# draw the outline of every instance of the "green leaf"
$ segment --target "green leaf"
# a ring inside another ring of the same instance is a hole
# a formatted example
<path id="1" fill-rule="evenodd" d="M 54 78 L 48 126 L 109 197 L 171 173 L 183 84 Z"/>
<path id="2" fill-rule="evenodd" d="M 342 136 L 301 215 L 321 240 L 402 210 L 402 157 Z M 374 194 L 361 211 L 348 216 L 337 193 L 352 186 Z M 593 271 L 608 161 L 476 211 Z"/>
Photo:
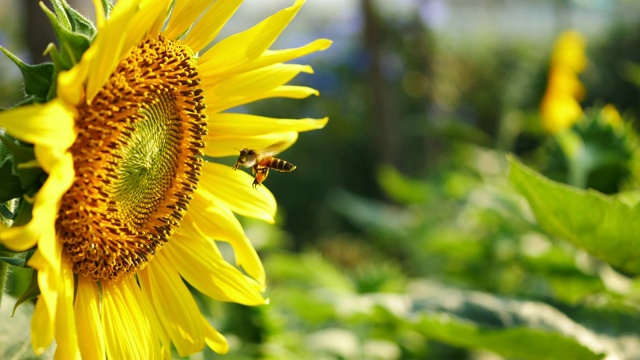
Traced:
<path id="1" fill-rule="evenodd" d="M 640 206 L 632 206 L 628 199 L 620 197 L 609 197 L 592 190 L 582 190 L 559 183 L 553 182 L 511 158 L 510 165 L 509 179 L 515 187 L 527 200 L 541 227 L 550 234 L 566 240 L 583 249 L 592 255 L 628 273 L 640 275 L 640 248 L 637 244 L 640 233 L 640 222 L 634 220 L 640 217 Z"/>
<path id="2" fill-rule="evenodd" d="M 30 332 L 32 317 L 34 310 L 34 305 L 28 302 L 22 306 L 13 314 L 11 305 L 15 299 L 7 294 L 4 302 L 8 305 L 0 307 L 0 317 L 4 320 L 0 322 L 0 359 L 17 359 L 26 360 L 53 359 L 56 346 L 50 346 L 44 353 L 36 355 L 31 344 L 31 339 Z"/>
<path id="3" fill-rule="evenodd" d="M 33 146 L 12 139 L 6 135 L 0 135 L 0 142 L 11 152 L 13 161 L 12 172 L 19 180 L 23 191 L 40 186 L 39 180 L 45 175 L 44 171 L 35 163 L 35 156 Z"/>
<path id="4" fill-rule="evenodd" d="M 71 30 L 71 23 L 65 11 L 64 10 L 64 5 L 66 4 L 66 0 L 50 0 L 51 3 L 53 7 L 59 24 L 66 29 Z"/>
<path id="5" fill-rule="evenodd" d="M 369 199 L 363 198 L 342 190 L 336 190 L 329 195 L 328 202 L 330 208 L 355 224 L 368 231 L 373 232 L 377 235 L 387 235 L 393 237 L 409 238 L 410 230 L 416 220 L 410 210 Z"/>
<path id="6" fill-rule="evenodd" d="M 637 358 L 639 350 L 632 347 L 640 345 L 636 339 L 630 344 L 626 344 L 624 338 L 612 338 L 610 333 L 600 333 L 593 330 L 588 326 L 577 322 L 558 309 L 543 302 L 511 299 L 477 291 L 461 290 L 426 280 L 420 280 L 412 284 L 410 295 L 412 307 L 402 316 L 413 329 L 430 339 L 461 347 L 490 350 L 508 358 L 527 359 L 600 359 L 608 355 L 624 358 Z"/>
<path id="7" fill-rule="evenodd" d="M 311 254 L 300 255 L 282 254 L 273 254 L 268 263 L 269 275 L 276 279 L 285 279 L 288 281 L 298 281 L 309 286 L 318 286 L 338 292 L 345 292 L 349 293 L 354 291 L 354 286 L 345 274 L 337 269 L 330 263 L 319 256 Z"/>
<path id="8" fill-rule="evenodd" d="M 10 265 L 18 267 L 24 267 L 25 261 L 25 259 L 16 257 L 0 257 L 0 261 L 4 262 Z"/>
<path id="9" fill-rule="evenodd" d="M 551 333 L 535 329 L 517 327 L 497 330 L 485 327 L 443 314 L 425 314 L 421 318 L 415 329 L 422 334 L 430 338 L 462 347 L 486 349 L 497 353 L 508 358 L 527 359 L 602 359 L 605 355 L 595 353 L 571 338 L 557 333 Z"/>
<path id="10" fill-rule="evenodd" d="M 14 306 L 13 313 L 15 313 L 19 305 L 32 298 L 39 295 L 40 291 L 37 279 L 37 271 L 33 270 L 31 280 L 28 287 L 22 295 L 17 300 Z"/>
<path id="11" fill-rule="evenodd" d="M 54 68 L 52 63 L 45 63 L 34 65 L 30 65 L 23 62 L 16 56 L 1 46 L 0 50 L 11 60 L 17 65 L 23 75 L 25 96 L 37 98 L 40 102 L 45 102 L 48 94 L 53 82 L 53 76 Z"/>
<path id="12" fill-rule="evenodd" d="M 1 141 L 0 144 L 0 205 L 10 200 L 22 196 L 22 189 L 20 180 L 13 172 L 13 165 L 11 152 L 8 149 Z"/>
<path id="13" fill-rule="evenodd" d="M 109 18 L 111 11 L 113 7 L 113 1 L 111 0 L 101 0 L 103 11 L 104 9 L 105 18 Z"/>
<path id="14" fill-rule="evenodd" d="M 426 181 L 422 181 L 409 178 L 403 175 L 390 165 L 382 165 L 377 170 L 377 178 L 379 183 L 383 190 L 389 197 L 397 202 L 404 204 L 426 203 L 432 196 L 432 190 Z"/>
<path id="15" fill-rule="evenodd" d="M 20 226 L 25 225 L 31 221 L 32 217 L 33 204 L 29 201 L 20 201 L 16 212 L 17 214 L 13 222 L 12 226 L 17 227 L 15 226 Z M 26 193 L 31 197 L 30 191 Z"/>
<path id="16" fill-rule="evenodd" d="M 28 250 L 28 251 L 16 253 L 14 252 L 9 252 L 5 251 L 4 253 L 0 255 L 0 261 L 4 262 L 10 265 L 23 268 L 28 267 L 27 262 L 33 254 L 35 250 Z"/>

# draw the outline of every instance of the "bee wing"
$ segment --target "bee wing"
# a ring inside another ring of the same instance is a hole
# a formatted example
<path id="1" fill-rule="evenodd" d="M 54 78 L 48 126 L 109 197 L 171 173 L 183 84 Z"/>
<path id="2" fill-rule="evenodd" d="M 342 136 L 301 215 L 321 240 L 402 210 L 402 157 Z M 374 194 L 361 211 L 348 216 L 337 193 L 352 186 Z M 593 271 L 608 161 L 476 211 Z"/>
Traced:
<path id="1" fill-rule="evenodd" d="M 260 155 L 263 156 L 273 156 L 281 152 L 285 149 L 289 142 L 285 141 L 280 141 L 269 146 L 261 151 L 260 150 Z"/>

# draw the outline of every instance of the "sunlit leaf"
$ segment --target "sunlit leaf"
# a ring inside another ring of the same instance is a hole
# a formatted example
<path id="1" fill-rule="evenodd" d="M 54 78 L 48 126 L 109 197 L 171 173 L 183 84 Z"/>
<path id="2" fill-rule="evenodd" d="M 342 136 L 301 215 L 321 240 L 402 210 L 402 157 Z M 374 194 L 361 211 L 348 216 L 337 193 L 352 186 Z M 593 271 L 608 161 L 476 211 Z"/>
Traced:
<path id="1" fill-rule="evenodd" d="M 640 222 L 634 220 L 640 217 L 640 207 L 635 205 L 631 206 L 628 199 L 607 196 L 592 190 L 581 190 L 549 180 L 511 158 L 509 180 L 528 201 L 540 225 L 549 233 L 559 238 L 566 240 L 583 249 L 592 255 L 628 273 L 640 275 L 640 248 L 637 243 L 640 232 Z"/>

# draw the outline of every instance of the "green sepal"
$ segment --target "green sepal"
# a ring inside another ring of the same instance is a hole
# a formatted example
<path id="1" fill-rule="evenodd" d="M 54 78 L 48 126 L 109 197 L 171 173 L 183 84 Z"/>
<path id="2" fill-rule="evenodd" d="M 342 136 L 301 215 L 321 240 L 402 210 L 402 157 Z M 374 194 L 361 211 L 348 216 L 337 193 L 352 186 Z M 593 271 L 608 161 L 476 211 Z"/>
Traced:
<path id="1" fill-rule="evenodd" d="M 45 13 L 49 18 L 58 39 L 58 52 L 48 51 L 56 67 L 56 71 L 66 70 L 70 69 L 79 62 L 83 54 L 90 47 L 90 38 L 85 34 L 79 32 L 75 32 L 59 22 L 62 21 L 41 2 L 41 7 Z M 61 16 L 63 19 L 67 16 Z M 48 50 L 52 49 L 49 46 Z"/>
<path id="2" fill-rule="evenodd" d="M 103 11 L 104 9 L 105 18 L 109 18 L 113 5 L 112 1 L 106 0 L 101 0 Z"/>
<path id="3" fill-rule="evenodd" d="M 24 263 L 25 263 L 24 259 L 17 258 L 11 257 L 0 257 L 0 261 L 8 264 L 12 266 L 19 267 L 23 267 Z"/>
<path id="4" fill-rule="evenodd" d="M 32 145 L 20 142 L 9 137 L 9 136 L 5 134 L 0 136 L 0 141 L 3 145 L 11 154 L 12 170 L 12 174 L 18 178 L 23 191 L 22 192 L 35 186 L 39 188 L 42 183 L 38 182 L 45 174 L 43 170 L 39 167 L 35 161 L 35 157 L 34 150 Z M 7 201 L 0 198 L 1 202 Z M 19 196 L 15 196 L 10 199 L 17 197 Z"/>
<path id="5" fill-rule="evenodd" d="M 24 92 L 27 97 L 34 97 L 42 102 L 46 102 L 48 94 L 53 82 L 53 78 L 54 68 L 52 63 L 45 63 L 34 65 L 30 65 L 23 62 L 15 55 L 1 46 L 0 49 L 9 59 L 13 61 L 20 70 L 23 76 L 24 82 Z"/>
<path id="6" fill-rule="evenodd" d="M 60 25 L 69 30 L 71 30 L 71 23 L 65 11 L 64 10 L 63 3 L 67 1 L 55 0 L 50 0 L 51 5 L 52 4 L 55 14 Z"/>
<path id="7" fill-rule="evenodd" d="M 27 267 L 27 260 L 29 260 L 33 254 L 34 250 L 30 250 L 25 252 L 16 254 L 18 256 L 11 256 L 13 257 L 6 256 L 2 256 L 0 257 L 0 261 L 4 262 L 12 266 L 24 268 L 25 267 Z"/>
<path id="8" fill-rule="evenodd" d="M 29 285 L 25 291 L 17 300 L 14 306 L 12 317 L 16 310 L 17 310 L 18 306 L 32 298 L 40 295 L 40 291 L 37 279 L 37 271 L 32 270 L 32 276 Z"/>
<path id="9" fill-rule="evenodd" d="M 46 173 L 35 163 L 35 157 L 32 146 L 13 139 L 8 134 L 0 135 L 0 146 L 10 153 L 5 161 L 7 163 L 11 165 L 11 171 L 5 174 L 5 163 L 3 163 L 0 169 L 0 174 L 1 178 L 0 185 L 4 185 L 4 180 L 13 187 L 0 188 L 0 199 L 2 203 L 15 198 L 20 198 L 18 207 L 14 212 L 13 226 L 19 226 L 27 224 L 32 219 L 32 204 L 29 199 L 33 198 L 40 189 L 46 178 Z M 15 181 L 17 180 L 20 190 L 15 189 Z M 22 164 L 27 166 L 19 166 Z"/>
<path id="10" fill-rule="evenodd" d="M 5 146 L 3 142 L 0 142 L 0 203 L 2 207 L 4 203 L 10 200 L 22 196 L 22 188 L 20 180 L 13 172 L 13 164 L 11 151 Z"/>
<path id="11" fill-rule="evenodd" d="M 69 6 L 66 0 L 51 0 L 55 12 L 59 21 L 65 28 L 74 32 L 86 35 L 90 40 L 95 35 L 96 29 L 92 22 L 87 19 L 75 10 Z"/>
<path id="12" fill-rule="evenodd" d="M 33 206 L 32 202 L 25 200 L 20 201 L 18 208 L 16 211 L 16 216 L 14 220 L 12 225 L 13 227 L 25 225 L 31 221 L 32 217 L 32 212 Z M 33 190 L 28 192 L 34 192 Z"/>

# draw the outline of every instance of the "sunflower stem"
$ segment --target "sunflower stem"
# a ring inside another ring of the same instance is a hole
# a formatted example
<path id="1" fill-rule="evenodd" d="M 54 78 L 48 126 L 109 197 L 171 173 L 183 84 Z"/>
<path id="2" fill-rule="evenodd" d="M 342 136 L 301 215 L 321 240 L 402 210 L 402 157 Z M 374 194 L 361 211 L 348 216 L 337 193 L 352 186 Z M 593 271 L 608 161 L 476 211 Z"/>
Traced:
<path id="1" fill-rule="evenodd" d="M 3 261 L 0 261 L 0 306 L 2 302 L 2 298 L 5 290 L 6 279 L 8 278 L 9 270 L 9 264 Z M 4 251 L 0 251 L 0 257 L 8 257 L 13 256 L 13 253 L 9 253 Z"/>

